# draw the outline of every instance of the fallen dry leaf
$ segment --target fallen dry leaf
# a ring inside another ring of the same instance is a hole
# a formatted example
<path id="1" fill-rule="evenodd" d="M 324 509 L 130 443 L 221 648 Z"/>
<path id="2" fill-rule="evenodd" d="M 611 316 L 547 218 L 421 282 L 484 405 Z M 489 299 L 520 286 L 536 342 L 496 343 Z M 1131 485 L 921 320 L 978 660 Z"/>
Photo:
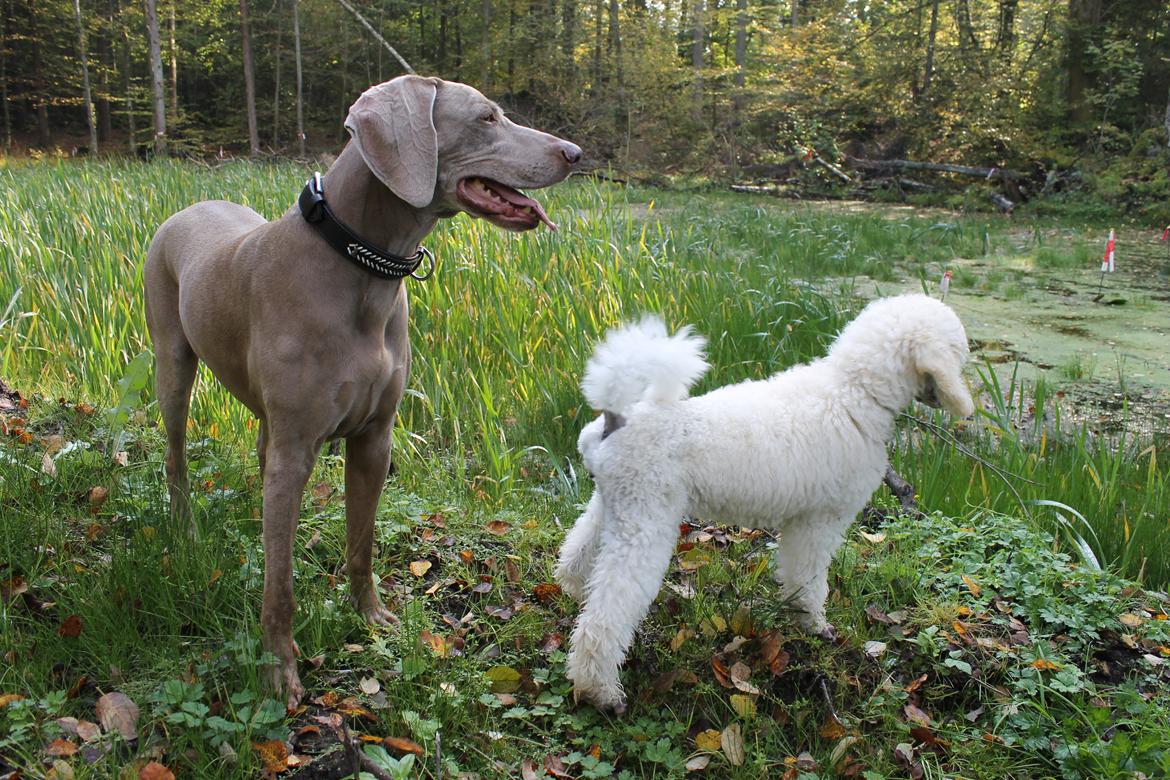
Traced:
<path id="1" fill-rule="evenodd" d="M 1141 617 L 1133 613 L 1125 613 L 1119 616 L 1120 622 L 1128 628 L 1133 629 L 1139 627 L 1144 622 Z"/>
<path id="2" fill-rule="evenodd" d="M 695 737 L 695 741 L 696 747 L 700 750 L 711 751 L 713 752 L 721 749 L 721 735 L 720 731 L 713 729 L 708 729 L 698 733 Z"/>
<path id="3" fill-rule="evenodd" d="M 885 653 L 887 649 L 887 643 L 879 641 L 871 640 L 865 642 L 864 647 L 865 655 L 870 658 L 875 659 L 879 657 Z"/>
<path id="4" fill-rule="evenodd" d="M 844 726 L 831 712 L 825 719 L 820 728 L 820 736 L 826 740 L 835 740 L 839 739 L 845 735 L 846 731 Z"/>
<path id="5" fill-rule="evenodd" d="M 486 671 L 485 675 L 490 682 L 490 688 L 492 692 L 501 693 L 510 693 L 519 689 L 521 676 L 519 672 L 511 667 L 503 666 L 495 666 Z"/>
<path id="6" fill-rule="evenodd" d="M 369 676 L 359 679 L 359 687 L 362 692 L 371 696 L 377 693 L 381 688 L 380 682 L 376 678 Z"/>
<path id="7" fill-rule="evenodd" d="M 69 740 L 61 738 L 57 738 L 51 742 L 45 747 L 45 752 L 48 756 L 55 757 L 69 757 L 73 755 L 77 752 L 78 748 L 76 744 Z"/>
<path id="8" fill-rule="evenodd" d="M 556 755 L 550 754 L 545 757 L 544 762 L 544 767 L 547 773 L 560 780 L 568 780 L 572 777 L 567 771 L 562 759 Z"/>
<path id="9" fill-rule="evenodd" d="M 151 761 L 141 768 L 138 774 L 139 780 L 175 780 L 175 775 L 165 766 L 157 762 Z"/>
<path id="10" fill-rule="evenodd" d="M 741 766 L 745 759 L 741 727 L 739 723 L 732 723 L 723 730 L 720 736 L 722 750 L 730 763 L 734 766 Z"/>
<path id="11" fill-rule="evenodd" d="M 1042 670 L 1055 671 L 1061 668 L 1059 665 L 1045 658 L 1038 658 L 1030 664 L 1035 669 Z"/>
<path id="12" fill-rule="evenodd" d="M 734 712 L 740 717 L 745 719 L 755 716 L 757 709 L 755 698 L 752 696 L 741 694 L 734 694 L 730 696 L 730 704 Z"/>
<path id="13" fill-rule="evenodd" d="M 931 722 L 930 717 L 922 710 L 914 704 L 910 703 L 904 706 L 904 713 L 907 719 L 923 726 L 929 726 Z"/>
<path id="14" fill-rule="evenodd" d="M 701 771 L 707 767 L 710 761 L 710 755 L 696 755 L 686 762 L 685 767 L 686 771 L 689 772 Z"/>
<path id="15" fill-rule="evenodd" d="M 88 491 L 86 497 L 90 514 L 94 515 L 98 514 L 108 497 L 109 492 L 107 488 L 100 486 L 93 486 Z"/>
<path id="16" fill-rule="evenodd" d="M 412 574 L 417 577 L 422 577 L 432 568 L 432 562 L 425 560 L 418 560 L 410 563 L 409 565 L 409 569 Z"/>
<path id="17" fill-rule="evenodd" d="M 83 623 L 80 616 L 72 613 L 63 620 L 58 629 L 58 634 L 63 637 L 68 638 L 76 638 L 80 636 L 83 628 Z"/>
<path id="18" fill-rule="evenodd" d="M 981 595 L 982 587 L 972 578 L 965 574 L 961 576 L 964 583 L 972 595 L 977 598 Z"/>
<path id="19" fill-rule="evenodd" d="M 409 738 L 388 736 L 382 740 L 385 747 L 399 754 L 411 753 L 419 757 L 424 756 L 425 752 L 423 747 Z"/>
<path id="20" fill-rule="evenodd" d="M 717 681 L 725 688 L 734 688 L 731 682 L 728 668 L 718 656 L 712 656 L 711 661 L 711 665 Z"/>
<path id="21" fill-rule="evenodd" d="M 117 731 L 125 740 L 130 741 L 136 740 L 138 736 L 136 726 L 139 715 L 139 708 L 132 700 L 123 693 L 115 691 L 104 695 L 97 700 L 95 708 L 98 721 L 106 732 Z"/>
<path id="22" fill-rule="evenodd" d="M 886 535 L 880 532 L 876 533 L 870 533 L 863 531 L 859 531 L 860 535 L 868 542 L 875 545 L 879 544 L 885 541 Z"/>
<path id="23" fill-rule="evenodd" d="M 547 605 L 560 596 L 562 590 L 560 586 L 554 583 L 540 583 L 534 587 L 533 591 L 534 595 L 541 604 Z"/>
<path id="24" fill-rule="evenodd" d="M 281 773 L 287 771 L 288 749 L 282 740 L 269 740 L 262 742 L 254 742 L 252 746 L 260 758 L 264 769 L 274 774 Z"/>
<path id="25" fill-rule="evenodd" d="M 538 780 L 539 777 L 544 774 L 543 767 L 538 774 L 536 762 L 528 758 L 523 760 L 521 767 L 521 774 L 522 780 Z"/>
<path id="26" fill-rule="evenodd" d="M 749 682 L 752 671 L 750 667 L 742 662 L 736 662 L 729 670 L 730 679 L 735 688 L 746 693 L 755 694 L 759 694 L 760 690 Z"/>
<path id="27" fill-rule="evenodd" d="M 678 631 L 672 639 L 670 643 L 670 648 L 672 652 L 677 652 L 680 647 L 689 639 L 695 636 L 695 631 L 684 624 Z"/>
<path id="28" fill-rule="evenodd" d="M 508 533 L 511 527 L 510 523 L 498 520 L 493 520 L 486 524 L 485 528 L 491 535 L 502 536 Z"/>
<path id="29" fill-rule="evenodd" d="M 514 584 L 519 583 L 521 579 L 521 573 L 518 564 L 510 558 L 505 560 L 505 576 L 508 582 Z"/>
<path id="30" fill-rule="evenodd" d="M 0 709 L 15 701 L 23 700 L 25 696 L 18 694 L 2 694 L 0 697 Z"/>

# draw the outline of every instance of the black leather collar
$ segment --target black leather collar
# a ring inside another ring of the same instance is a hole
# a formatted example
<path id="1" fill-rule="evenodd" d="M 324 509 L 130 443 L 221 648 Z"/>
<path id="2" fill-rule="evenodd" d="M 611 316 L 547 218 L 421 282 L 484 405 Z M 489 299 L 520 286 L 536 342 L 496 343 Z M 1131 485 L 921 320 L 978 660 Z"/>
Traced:
<path id="1" fill-rule="evenodd" d="M 367 242 L 336 216 L 325 200 L 322 176 L 318 171 L 305 185 L 298 200 L 299 209 L 303 217 L 332 248 L 344 257 L 373 275 L 385 279 L 401 279 L 408 276 L 420 280 L 426 280 L 435 272 L 434 255 L 421 244 L 414 254 L 408 257 L 392 254 Z M 431 266 L 423 275 L 415 273 L 425 257 Z"/>

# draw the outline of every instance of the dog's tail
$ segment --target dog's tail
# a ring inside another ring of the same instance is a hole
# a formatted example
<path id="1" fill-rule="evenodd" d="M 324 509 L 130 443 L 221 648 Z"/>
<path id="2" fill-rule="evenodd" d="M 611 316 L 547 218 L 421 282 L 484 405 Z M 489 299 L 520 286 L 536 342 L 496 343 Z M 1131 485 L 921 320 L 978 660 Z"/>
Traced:
<path id="1" fill-rule="evenodd" d="M 647 316 L 639 322 L 611 330 L 598 346 L 586 366 L 582 389 L 591 406 L 606 413 L 606 435 L 622 425 L 631 407 L 642 400 L 660 404 L 686 398 L 690 388 L 709 368 L 704 356 L 706 340 L 686 326 L 669 336 L 662 320 L 655 316 Z"/>

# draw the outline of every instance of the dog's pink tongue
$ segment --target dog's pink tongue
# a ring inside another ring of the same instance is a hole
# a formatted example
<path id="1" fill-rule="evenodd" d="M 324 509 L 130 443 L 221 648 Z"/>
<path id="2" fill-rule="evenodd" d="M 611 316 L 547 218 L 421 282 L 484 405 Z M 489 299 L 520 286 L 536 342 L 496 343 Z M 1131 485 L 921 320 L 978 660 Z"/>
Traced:
<path id="1" fill-rule="evenodd" d="M 530 206 L 534 211 L 540 220 L 551 230 L 555 232 L 559 230 L 558 226 L 551 221 L 540 204 L 540 203 L 533 199 L 528 199 L 531 201 Z"/>
<path id="2" fill-rule="evenodd" d="M 492 182 L 490 187 L 510 205 L 519 212 L 526 208 L 531 209 L 541 222 L 553 231 L 558 231 L 558 226 L 552 222 L 538 201 L 511 187 L 497 182 Z"/>

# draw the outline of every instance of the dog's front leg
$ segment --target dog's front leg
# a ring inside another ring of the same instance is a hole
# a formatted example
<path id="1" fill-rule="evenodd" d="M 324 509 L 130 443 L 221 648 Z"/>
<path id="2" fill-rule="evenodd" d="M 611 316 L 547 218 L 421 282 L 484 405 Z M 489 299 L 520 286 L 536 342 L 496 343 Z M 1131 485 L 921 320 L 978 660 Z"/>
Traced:
<path id="1" fill-rule="evenodd" d="M 585 600 L 586 589 L 597 555 L 600 537 L 600 532 L 603 521 L 602 500 L 599 492 L 595 492 L 587 507 L 567 534 L 560 551 L 559 559 L 555 572 L 555 578 L 567 594 L 581 603 Z"/>
<path id="2" fill-rule="evenodd" d="M 620 682 L 619 670 L 635 632 L 657 594 L 671 558 L 677 535 L 674 519 L 682 515 L 682 507 L 658 505 L 624 505 L 618 512 L 609 500 L 602 503 L 605 521 L 600 534 L 601 543 L 586 590 L 587 600 L 573 633 L 567 665 L 567 677 L 574 682 L 574 697 L 588 699 L 600 708 L 612 708 L 618 715 L 625 711 L 626 701 Z"/>
<path id="3" fill-rule="evenodd" d="M 302 495 L 316 459 L 316 448 L 298 439 L 282 439 L 279 426 L 269 426 L 263 485 L 263 537 L 265 558 L 264 589 L 261 619 L 263 647 L 277 658 L 276 665 L 269 671 L 269 682 L 274 690 L 285 695 L 288 708 L 295 708 L 304 694 L 297 670 L 298 649 L 292 637 L 292 620 L 295 607 L 292 564 L 294 543 Z"/>
<path id="4" fill-rule="evenodd" d="M 389 426 L 378 426 L 377 429 L 346 439 L 346 462 L 345 467 L 347 535 L 346 571 L 349 581 L 350 597 L 355 607 L 369 624 L 386 626 L 397 619 L 381 601 L 372 573 L 372 553 L 377 505 L 389 470 L 391 455 L 391 431 Z"/>

